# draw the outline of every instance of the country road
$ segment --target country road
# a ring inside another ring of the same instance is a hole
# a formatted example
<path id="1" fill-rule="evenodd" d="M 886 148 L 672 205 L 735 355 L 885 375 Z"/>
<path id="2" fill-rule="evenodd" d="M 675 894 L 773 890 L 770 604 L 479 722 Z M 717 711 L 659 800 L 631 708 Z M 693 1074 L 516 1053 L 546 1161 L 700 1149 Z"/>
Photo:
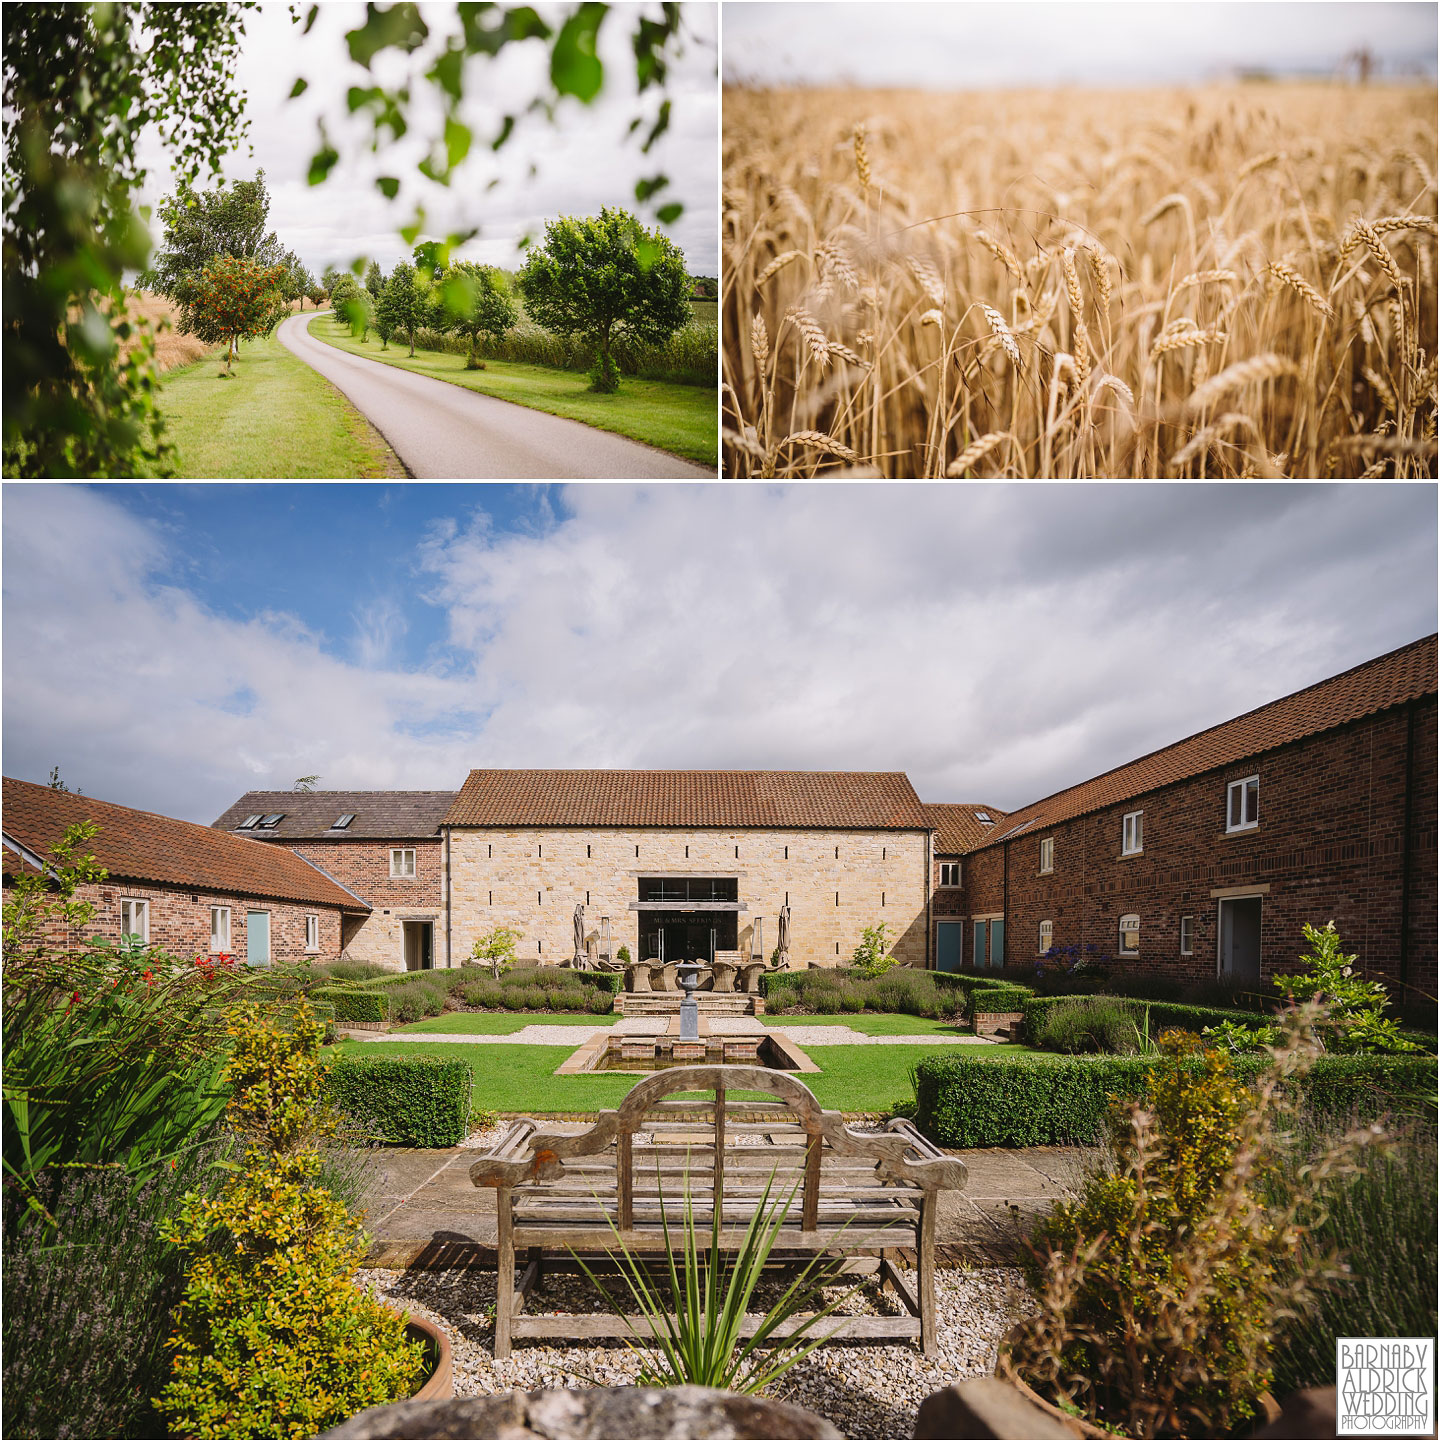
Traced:
<path id="1" fill-rule="evenodd" d="M 381 433 L 413 476 L 422 479 L 713 479 L 717 471 L 576 421 L 541 412 L 383 363 L 354 356 L 310 337 L 307 327 L 314 314 L 286 319 L 277 332 L 284 346 L 334 384 Z"/>

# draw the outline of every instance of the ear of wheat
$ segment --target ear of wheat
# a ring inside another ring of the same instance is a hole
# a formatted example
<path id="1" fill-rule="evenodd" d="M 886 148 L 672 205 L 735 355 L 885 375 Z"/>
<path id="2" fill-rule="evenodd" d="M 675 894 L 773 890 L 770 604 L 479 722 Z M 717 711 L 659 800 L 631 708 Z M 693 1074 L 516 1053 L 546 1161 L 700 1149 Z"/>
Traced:
<path id="1" fill-rule="evenodd" d="M 1229 366 L 1195 390 L 1187 400 L 1187 409 L 1194 411 L 1203 410 L 1225 395 L 1250 385 L 1285 376 L 1299 375 L 1299 367 L 1288 358 L 1275 353 L 1264 353 Z"/>
<path id="2" fill-rule="evenodd" d="M 778 255 L 768 263 L 756 277 L 755 285 L 761 285 L 780 272 L 783 268 L 802 256 L 802 251 L 792 249 Z"/>
<path id="3" fill-rule="evenodd" d="M 763 316 L 757 311 L 752 320 L 750 340 L 752 354 L 759 369 L 763 370 L 769 358 L 769 339 Z"/>
<path id="4" fill-rule="evenodd" d="M 869 163 L 865 128 L 863 124 L 855 126 L 853 137 L 854 156 L 857 175 L 862 191 L 867 191 L 871 185 L 871 173 Z"/>
<path id="5" fill-rule="evenodd" d="M 858 454 L 851 448 L 826 433 L 810 430 L 805 430 L 791 433 L 780 442 L 780 446 L 801 445 L 850 462 L 858 461 Z"/>
<path id="6" fill-rule="evenodd" d="M 1002 431 L 986 433 L 974 441 L 947 467 L 946 474 L 948 478 L 960 478 L 975 467 L 982 459 L 1011 437 L 1009 432 Z"/>
<path id="7" fill-rule="evenodd" d="M 828 366 L 830 357 L 828 338 L 814 316 L 807 310 L 802 307 L 797 307 L 787 312 L 786 319 L 792 323 L 802 336 L 811 358 L 822 371 Z"/>
<path id="8" fill-rule="evenodd" d="M 1273 261 L 1267 268 L 1268 273 L 1280 282 L 1302 296 L 1311 307 L 1328 320 L 1334 318 L 1334 310 L 1328 301 L 1290 265 L 1282 261 Z"/>
<path id="9" fill-rule="evenodd" d="M 1150 354 L 1150 359 L 1152 363 L 1170 353 L 1184 349 L 1206 345 L 1223 343 L 1227 338 L 1226 332 L 1218 329 L 1195 329 L 1178 330 L 1162 335 L 1154 342 Z"/>
<path id="10" fill-rule="evenodd" d="M 991 306 L 982 301 L 981 308 L 992 334 L 999 342 L 1014 365 L 1021 366 L 1021 355 L 1015 338 L 1001 314 Z"/>

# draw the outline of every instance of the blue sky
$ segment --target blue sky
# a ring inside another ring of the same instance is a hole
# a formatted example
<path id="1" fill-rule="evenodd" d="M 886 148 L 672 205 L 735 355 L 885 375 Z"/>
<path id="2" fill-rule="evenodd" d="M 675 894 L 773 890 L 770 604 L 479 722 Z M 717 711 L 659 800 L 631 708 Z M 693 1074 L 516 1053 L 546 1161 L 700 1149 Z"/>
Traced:
<path id="1" fill-rule="evenodd" d="M 465 662 L 447 646 L 447 614 L 421 564 L 421 545 L 444 534 L 445 527 L 482 517 L 493 532 L 532 535 L 546 530 L 564 510 L 559 486 L 280 483 L 183 485 L 95 485 L 88 487 L 164 538 L 179 582 L 214 613 L 246 622 L 282 611 L 298 618 L 314 633 L 318 646 L 334 658 L 362 663 L 450 669 Z"/>
<path id="2" fill-rule="evenodd" d="M 283 789 L 313 773 L 326 789 L 458 788 L 472 766 L 906 770 L 923 799 L 1019 806 L 1428 634 L 1436 628 L 1436 492 L 1433 485 L 587 485 L 558 488 L 413 485 L 133 486 L 7 483 L 3 488 L 3 763 L 6 774 L 43 782 L 52 766 L 91 796 L 208 824 L 247 789 Z"/>

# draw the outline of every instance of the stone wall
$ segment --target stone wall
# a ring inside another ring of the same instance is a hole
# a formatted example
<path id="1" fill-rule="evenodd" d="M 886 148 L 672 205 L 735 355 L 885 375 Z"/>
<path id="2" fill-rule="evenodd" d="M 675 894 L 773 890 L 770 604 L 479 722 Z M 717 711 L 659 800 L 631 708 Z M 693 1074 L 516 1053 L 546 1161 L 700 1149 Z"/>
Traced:
<path id="1" fill-rule="evenodd" d="M 523 964 L 568 962 L 573 953 L 573 908 L 584 903 L 587 933 L 598 935 L 602 916 L 609 916 L 614 950 L 624 943 L 639 960 L 639 914 L 629 904 L 639 898 L 639 877 L 657 875 L 734 876 L 747 910 L 739 913 L 738 949 L 749 954 L 755 918 L 763 918 L 762 945 L 767 961 L 775 946 L 779 908 L 788 900 L 792 916 L 792 964 L 832 966 L 849 961 L 864 928 L 884 922 L 891 926 L 892 950 L 901 961 L 917 967 L 927 966 L 928 832 L 542 828 L 457 828 L 451 835 L 453 954 L 464 957 L 476 937 L 500 924 L 521 930 L 518 957 Z"/>

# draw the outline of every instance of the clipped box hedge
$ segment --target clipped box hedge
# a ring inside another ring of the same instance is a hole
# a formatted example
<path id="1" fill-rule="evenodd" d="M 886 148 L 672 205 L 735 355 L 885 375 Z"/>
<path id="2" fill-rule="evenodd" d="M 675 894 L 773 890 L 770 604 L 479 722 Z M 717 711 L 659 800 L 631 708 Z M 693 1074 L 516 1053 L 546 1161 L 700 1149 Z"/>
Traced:
<path id="1" fill-rule="evenodd" d="M 1172 1002 L 1148 1001 L 1104 993 L 1087 995 L 1031 997 L 1022 1007 L 1027 1039 L 1034 1036 L 1036 1028 L 1047 1013 L 1059 1005 L 1075 1002 L 1112 1001 L 1130 1012 L 1138 1026 L 1143 1024 L 1144 1015 L 1148 1010 L 1151 1036 L 1156 1037 L 1161 1030 L 1179 1028 L 1199 1033 L 1206 1027 L 1219 1025 L 1227 1021 L 1254 1027 L 1274 1022 L 1273 1016 L 1257 1012 Z"/>
<path id="2" fill-rule="evenodd" d="M 473 1075 L 466 1061 L 416 1056 L 338 1058 L 328 1072 L 331 1094 L 337 1106 L 386 1144 L 419 1147 L 450 1147 L 468 1135 Z"/>
<path id="3" fill-rule="evenodd" d="M 1066 1056 L 1037 1054 L 980 1059 L 949 1055 L 924 1057 L 916 1067 L 916 1125 L 938 1145 L 957 1148 L 1092 1144 L 1102 1137 L 1112 1096 L 1124 1100 L 1141 1098 L 1155 1056 Z M 1435 1057 L 1393 1056 L 1323 1056 L 1299 1082 L 1308 1108 L 1322 1116 L 1371 1118 L 1387 1112 L 1435 1114 L 1437 1075 Z M 1233 1057 L 1232 1072 L 1248 1082 L 1254 1079 L 1267 1061 L 1263 1055 Z"/>
<path id="4" fill-rule="evenodd" d="M 1034 998 L 1034 993 L 1030 988 L 1014 985 L 997 985 L 970 988 L 967 997 L 967 1014 L 972 1017 L 987 1013 L 1018 1013 L 1023 1011 L 1026 1004 Z"/>
<path id="5" fill-rule="evenodd" d="M 312 994 L 312 1001 L 331 1007 L 336 1023 L 386 1023 L 389 1018 L 389 1000 L 383 994 L 354 988 L 327 987 L 316 989 Z"/>

